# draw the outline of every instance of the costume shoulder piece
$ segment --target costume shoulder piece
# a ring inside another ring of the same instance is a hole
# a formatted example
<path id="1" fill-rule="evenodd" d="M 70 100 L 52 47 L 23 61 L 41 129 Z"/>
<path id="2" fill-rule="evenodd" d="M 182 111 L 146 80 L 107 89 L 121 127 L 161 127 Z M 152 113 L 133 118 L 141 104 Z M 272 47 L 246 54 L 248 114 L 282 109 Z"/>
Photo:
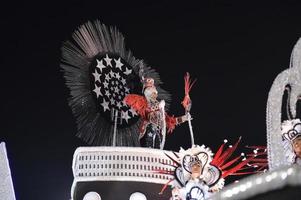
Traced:
<path id="1" fill-rule="evenodd" d="M 111 27 L 109 28 L 97 21 L 93 22 L 89 22 L 79 27 L 73 34 L 71 39 L 63 44 L 61 66 L 63 70 L 67 86 L 70 90 L 71 96 L 69 100 L 69 104 L 77 121 L 77 126 L 78 130 L 77 135 L 89 144 L 109 146 L 113 145 L 122 146 L 139 146 L 138 137 L 138 123 L 140 119 L 135 111 L 133 110 L 122 101 L 127 94 L 141 94 L 142 88 L 141 81 L 142 77 L 151 77 L 156 81 L 157 87 L 160 92 L 158 98 L 164 99 L 169 103 L 170 95 L 158 86 L 162 83 L 157 72 L 152 69 L 141 60 L 135 58 L 130 51 L 126 50 L 123 35 L 115 28 Z"/>
<path id="2" fill-rule="evenodd" d="M 137 113 L 143 117 L 145 117 L 146 113 L 145 113 L 147 106 L 147 101 L 145 97 L 140 95 L 133 94 L 129 94 L 124 98 L 124 102 L 132 108 L 134 109 L 132 110 L 139 112 Z"/>
<path id="3" fill-rule="evenodd" d="M 267 104 L 266 116 L 267 130 L 267 141 L 268 155 L 269 169 L 273 170 L 281 166 L 288 165 L 292 159 L 292 152 L 291 145 L 285 140 L 287 135 L 285 130 L 291 129 L 287 126 L 290 124 L 295 124 L 294 121 L 290 121 L 293 123 L 285 122 L 285 120 L 294 120 L 297 116 L 296 107 L 297 109 L 297 101 L 301 94 L 301 40 L 299 39 L 292 52 L 290 62 L 290 67 L 279 74 L 274 81 L 269 93 Z M 285 104 L 283 96 L 286 92 L 287 96 L 287 101 Z M 283 130 L 281 130 L 281 124 L 283 124 Z"/>

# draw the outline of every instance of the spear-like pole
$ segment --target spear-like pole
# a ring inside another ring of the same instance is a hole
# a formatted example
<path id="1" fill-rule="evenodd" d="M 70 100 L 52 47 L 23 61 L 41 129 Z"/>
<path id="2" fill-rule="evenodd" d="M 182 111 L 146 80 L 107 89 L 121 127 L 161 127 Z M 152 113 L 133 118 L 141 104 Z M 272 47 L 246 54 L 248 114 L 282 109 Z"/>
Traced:
<path id="1" fill-rule="evenodd" d="M 184 107 L 188 122 L 189 128 L 191 139 L 192 147 L 194 144 L 194 136 L 191 122 L 191 118 L 190 111 L 192 104 L 192 102 L 190 98 L 189 93 L 196 80 L 195 80 L 192 82 L 190 78 L 190 73 L 189 75 L 188 71 L 184 77 L 184 84 L 185 95 L 183 101 L 181 103 L 183 106 Z"/>

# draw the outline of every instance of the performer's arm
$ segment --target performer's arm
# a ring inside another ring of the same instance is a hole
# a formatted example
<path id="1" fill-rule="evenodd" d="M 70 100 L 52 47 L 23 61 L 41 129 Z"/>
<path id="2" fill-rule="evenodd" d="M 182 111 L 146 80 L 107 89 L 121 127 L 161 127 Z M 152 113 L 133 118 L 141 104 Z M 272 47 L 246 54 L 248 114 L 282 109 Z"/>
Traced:
<path id="1" fill-rule="evenodd" d="M 178 125 L 182 123 L 187 121 L 188 120 L 188 116 L 186 115 L 184 115 L 179 117 L 169 116 L 166 112 L 165 116 L 166 124 L 168 131 L 168 133 L 170 133 L 175 129 L 176 125 Z"/>

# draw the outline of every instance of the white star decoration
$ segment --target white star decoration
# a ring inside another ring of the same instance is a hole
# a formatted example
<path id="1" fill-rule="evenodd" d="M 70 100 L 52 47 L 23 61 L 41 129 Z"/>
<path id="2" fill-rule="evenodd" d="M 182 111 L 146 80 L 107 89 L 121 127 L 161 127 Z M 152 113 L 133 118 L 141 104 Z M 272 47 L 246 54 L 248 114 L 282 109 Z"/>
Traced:
<path id="1" fill-rule="evenodd" d="M 122 106 L 120 102 L 119 103 L 118 101 L 116 106 L 120 109 Z"/>
<path id="2" fill-rule="evenodd" d="M 94 87 L 93 91 L 96 95 L 99 102 L 104 112 L 109 111 L 114 113 L 114 110 L 118 110 L 118 112 L 121 112 L 121 121 L 128 123 L 129 119 L 133 117 L 138 116 L 137 112 L 129 107 L 123 100 L 124 96 L 130 93 L 130 88 L 126 87 L 127 81 L 127 76 L 134 72 L 132 69 L 127 67 L 123 62 L 119 56 L 117 59 L 106 54 L 105 57 L 100 60 L 96 58 L 97 64 L 94 73 L 92 73 L 94 77 Z"/>
<path id="3" fill-rule="evenodd" d="M 108 82 L 105 81 L 103 84 L 104 86 L 104 88 L 108 88 Z"/>
<path id="4" fill-rule="evenodd" d="M 100 61 L 96 59 L 97 63 L 97 66 L 96 67 L 100 69 L 100 72 L 102 72 L 102 68 L 103 69 L 107 67 L 103 64 L 103 60 Z"/>
<path id="5" fill-rule="evenodd" d="M 109 74 L 105 74 L 105 78 L 108 82 L 110 79 L 110 78 Z"/>
<path id="6" fill-rule="evenodd" d="M 119 68 L 122 72 L 122 68 L 121 68 L 123 65 L 120 60 L 120 56 L 117 61 L 115 58 L 114 60 L 116 64 L 116 68 Z"/>
<path id="7" fill-rule="evenodd" d="M 127 87 L 125 87 L 125 93 L 129 94 L 129 88 Z"/>
<path id="8" fill-rule="evenodd" d="M 128 111 L 121 111 L 121 117 L 123 120 L 124 118 L 127 124 L 129 122 L 129 118 L 130 120 L 131 118 L 129 115 Z"/>
<path id="9" fill-rule="evenodd" d="M 126 81 L 123 77 L 121 81 L 124 86 L 126 83 Z"/>
<path id="10" fill-rule="evenodd" d="M 115 74 L 115 76 L 118 80 L 120 77 L 120 76 L 119 72 Z"/>
<path id="11" fill-rule="evenodd" d="M 123 101 L 121 101 L 122 105 L 125 106 L 128 110 L 129 106 Z"/>
<path id="12" fill-rule="evenodd" d="M 119 88 L 117 87 L 115 87 L 114 90 L 115 93 L 119 93 Z"/>
<path id="13" fill-rule="evenodd" d="M 110 93 L 107 89 L 105 92 L 105 94 L 109 99 Z"/>
<path id="14" fill-rule="evenodd" d="M 110 101 L 111 105 L 115 105 L 115 100 L 114 99 L 110 99 Z"/>
<path id="15" fill-rule="evenodd" d="M 128 111 L 124 111 L 126 112 L 122 111 L 121 114 L 122 119 L 126 119 L 125 120 L 128 124 L 128 119 L 132 118 L 128 115 Z"/>
<path id="16" fill-rule="evenodd" d="M 137 115 L 136 111 L 131 108 L 129 110 L 131 113 L 133 117 Z"/>
<path id="17" fill-rule="evenodd" d="M 111 77 L 114 77 L 115 73 L 112 71 L 109 72 Z"/>
<path id="18" fill-rule="evenodd" d="M 103 100 L 103 104 L 102 102 L 101 104 L 104 110 L 105 113 L 106 110 L 110 110 L 109 105 L 108 107 L 109 103 L 110 102 L 106 102 L 104 98 Z"/>
<path id="19" fill-rule="evenodd" d="M 97 80 L 98 81 L 100 82 L 100 73 L 99 75 L 96 69 L 94 73 L 92 73 L 94 77 L 96 83 Z"/>
<path id="20" fill-rule="evenodd" d="M 111 66 L 112 68 L 111 60 L 113 59 L 109 58 L 108 54 L 105 55 L 107 56 L 103 59 L 106 61 L 107 66 Z"/>
<path id="21" fill-rule="evenodd" d="M 95 85 L 95 89 L 93 90 L 96 94 L 98 99 L 99 96 L 103 96 L 100 90 L 102 88 L 97 86 L 97 85 Z"/>
<path id="22" fill-rule="evenodd" d="M 111 81 L 111 84 L 112 86 L 116 84 L 115 83 L 114 81 Z"/>
<path id="23" fill-rule="evenodd" d="M 126 72 L 125 70 L 124 74 L 128 75 L 132 73 L 132 70 L 127 68 L 126 67 Z"/>

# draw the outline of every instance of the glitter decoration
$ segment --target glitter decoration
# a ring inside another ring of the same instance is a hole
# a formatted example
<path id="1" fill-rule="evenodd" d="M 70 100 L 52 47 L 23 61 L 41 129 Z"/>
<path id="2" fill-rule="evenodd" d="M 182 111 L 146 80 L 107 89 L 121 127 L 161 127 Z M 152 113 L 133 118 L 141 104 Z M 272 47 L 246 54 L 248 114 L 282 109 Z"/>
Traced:
<path id="1" fill-rule="evenodd" d="M 266 114 L 267 134 L 267 143 L 268 155 L 269 169 L 274 170 L 282 166 L 289 165 L 286 158 L 286 153 L 283 144 L 281 136 L 281 118 L 282 114 L 281 110 L 282 104 L 282 98 L 286 87 L 288 84 L 291 88 L 291 91 L 289 100 L 290 106 L 289 108 L 291 112 L 293 117 L 296 117 L 296 103 L 301 93 L 301 40 L 299 39 L 292 52 L 290 62 L 290 67 L 279 74 L 274 81 L 271 88 L 269 92 L 267 104 Z"/>

